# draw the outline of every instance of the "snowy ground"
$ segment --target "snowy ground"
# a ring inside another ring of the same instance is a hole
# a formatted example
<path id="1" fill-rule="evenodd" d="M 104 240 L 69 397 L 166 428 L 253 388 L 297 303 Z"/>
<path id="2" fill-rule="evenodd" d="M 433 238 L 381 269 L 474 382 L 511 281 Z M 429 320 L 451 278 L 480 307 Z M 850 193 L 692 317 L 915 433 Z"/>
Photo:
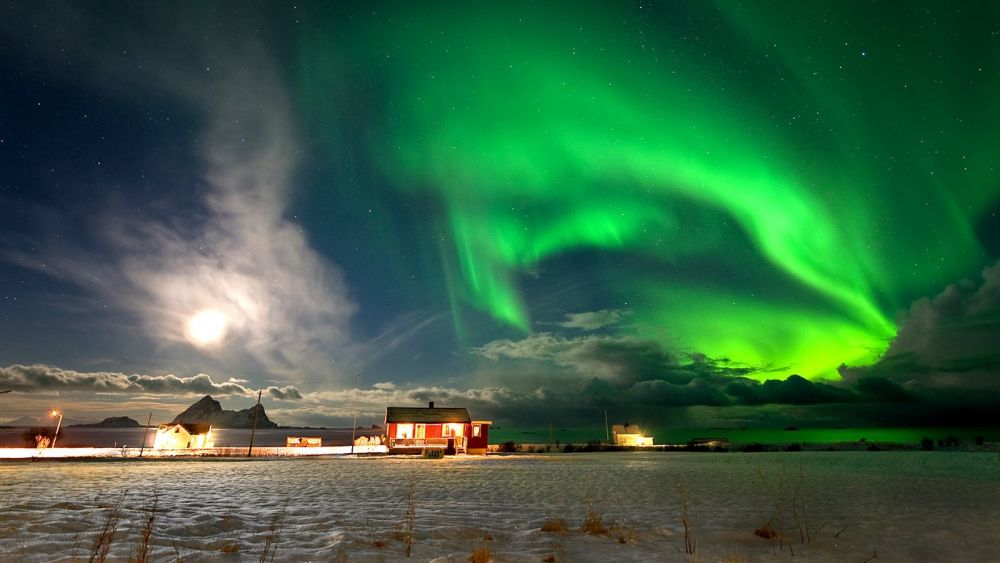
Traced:
<path id="1" fill-rule="evenodd" d="M 1000 561 L 1000 460 L 995 453 L 897 452 L 802 452 L 750 454 L 614 453 L 455 457 L 437 460 L 392 457 L 255 460 L 88 461 L 0 462 L 0 561 L 45 561 L 89 558 L 100 528 L 115 501 L 124 495 L 119 528 L 112 544 L 111 559 L 125 561 L 136 546 L 155 491 L 159 497 L 152 542 L 155 560 L 259 561 L 269 534 L 276 543 L 275 561 L 404 561 L 409 486 L 413 489 L 412 561 L 467 561 L 474 549 L 487 547 L 496 561 L 662 561 Z M 775 514 L 775 504 L 781 506 L 785 533 L 793 550 L 752 534 Z M 605 535 L 585 535 L 579 528 L 592 508 L 610 531 Z M 685 554 L 682 497 L 686 497 L 696 553 Z M 562 518 L 569 529 L 564 533 L 541 532 L 543 523 Z M 795 516 L 811 537 L 804 545 Z"/>

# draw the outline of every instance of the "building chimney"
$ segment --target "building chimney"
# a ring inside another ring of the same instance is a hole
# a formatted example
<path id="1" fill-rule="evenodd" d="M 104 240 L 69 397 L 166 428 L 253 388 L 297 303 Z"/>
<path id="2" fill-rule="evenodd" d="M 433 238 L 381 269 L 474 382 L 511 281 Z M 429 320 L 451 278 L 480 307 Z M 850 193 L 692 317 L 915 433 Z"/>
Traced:
<path id="1" fill-rule="evenodd" d="M 429 401 L 429 407 L 427 408 L 434 408 L 434 403 L 433 401 Z"/>

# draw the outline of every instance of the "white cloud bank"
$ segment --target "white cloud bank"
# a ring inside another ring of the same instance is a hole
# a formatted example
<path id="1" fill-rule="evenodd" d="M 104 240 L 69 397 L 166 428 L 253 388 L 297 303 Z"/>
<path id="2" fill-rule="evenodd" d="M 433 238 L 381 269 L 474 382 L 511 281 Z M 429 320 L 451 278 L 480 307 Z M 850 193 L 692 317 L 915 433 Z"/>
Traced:
<path id="1" fill-rule="evenodd" d="M 193 395 L 210 394 L 224 396 L 254 396 L 258 390 L 244 385 L 239 379 L 216 383 L 210 375 L 204 373 L 189 377 L 178 377 L 172 374 L 158 375 L 134 374 L 129 375 L 113 372 L 81 372 L 43 365 L 15 365 L 0 368 L 0 389 L 8 389 L 17 392 L 52 391 L 83 391 L 134 395 L 145 394 L 172 395 Z M 299 400 L 303 397 L 295 386 L 271 387 L 262 388 L 268 397 L 281 400 Z"/>

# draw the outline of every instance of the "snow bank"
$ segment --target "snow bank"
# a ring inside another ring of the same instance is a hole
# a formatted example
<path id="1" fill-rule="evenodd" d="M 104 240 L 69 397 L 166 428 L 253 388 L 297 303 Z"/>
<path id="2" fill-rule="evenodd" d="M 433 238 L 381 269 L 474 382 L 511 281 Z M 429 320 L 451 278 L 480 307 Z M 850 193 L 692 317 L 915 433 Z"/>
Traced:
<path id="1" fill-rule="evenodd" d="M 111 506 L 125 493 L 120 523 L 111 551 L 112 559 L 126 559 L 137 543 L 155 493 L 159 497 L 152 541 L 155 558 L 258 560 L 269 538 L 277 542 L 275 560 L 399 560 L 405 558 L 408 507 L 413 507 L 412 561 L 466 561 L 474 549 L 487 546 L 497 561 L 539 561 L 551 555 L 558 561 L 637 561 L 686 559 L 683 521 L 685 497 L 698 561 L 770 561 L 792 557 L 798 561 L 863 561 L 877 553 L 879 561 L 1000 561 L 1000 463 L 995 454 L 926 452 L 824 452 L 737 454 L 660 453 L 656 452 L 497 456 L 459 456 L 438 460 L 392 457 L 333 457 L 247 460 L 238 458 L 117 463 L 76 461 L 57 463 L 0 462 L 0 558 L 30 561 L 87 558 Z M 579 530 L 589 510 L 599 515 L 609 533 L 589 536 Z M 791 545 L 780 545 L 752 533 L 770 520 Z M 546 521 L 564 519 L 568 530 L 561 534 L 540 531 Z M 812 538 L 802 544 L 800 528 Z"/>

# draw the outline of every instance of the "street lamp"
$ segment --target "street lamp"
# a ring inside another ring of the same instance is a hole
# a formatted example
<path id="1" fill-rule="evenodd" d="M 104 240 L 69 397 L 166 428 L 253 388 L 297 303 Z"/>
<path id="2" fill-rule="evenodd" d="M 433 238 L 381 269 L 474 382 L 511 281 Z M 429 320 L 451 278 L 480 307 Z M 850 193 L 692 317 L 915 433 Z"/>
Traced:
<path id="1" fill-rule="evenodd" d="M 63 417 L 63 414 L 57 410 L 53 409 L 50 416 L 58 416 L 57 426 L 52 442 L 53 449 L 56 445 L 56 440 L 57 440 Z"/>

